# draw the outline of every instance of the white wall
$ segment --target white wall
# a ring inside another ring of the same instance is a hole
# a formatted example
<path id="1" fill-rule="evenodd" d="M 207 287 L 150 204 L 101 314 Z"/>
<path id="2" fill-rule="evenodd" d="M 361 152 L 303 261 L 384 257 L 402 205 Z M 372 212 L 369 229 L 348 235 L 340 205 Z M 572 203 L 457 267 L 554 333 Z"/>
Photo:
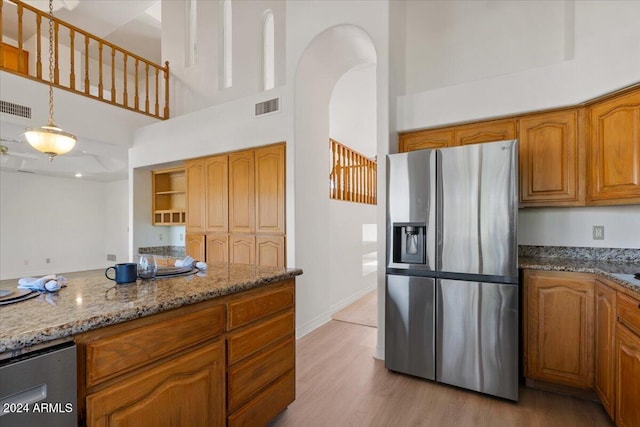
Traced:
<path id="1" fill-rule="evenodd" d="M 122 242 L 106 238 L 106 230 L 116 230 L 123 221 L 122 202 L 119 192 L 122 186 L 117 184 L 107 192 L 106 184 L 78 179 L 46 177 L 30 174 L 2 171 L 0 175 L 0 230 L 2 237 L 0 243 L 0 278 L 4 279 L 103 268 L 110 264 L 106 259 L 106 251 L 115 248 L 121 250 Z M 50 264 L 45 263 L 46 258 L 50 258 Z M 115 208 L 112 212 L 110 206 Z"/>
<path id="2" fill-rule="evenodd" d="M 128 180 L 120 180 L 103 184 L 104 188 L 104 216 L 105 254 L 111 254 L 116 255 L 116 263 L 129 261 L 128 236 Z"/>
<path id="3" fill-rule="evenodd" d="M 522 245 L 558 246 L 621 248 L 640 248 L 640 205 L 623 206 L 586 207 L 568 208 L 547 208 L 523 209 L 519 210 L 518 243 Z M 605 226 L 605 240 L 592 240 L 592 228 L 595 224 Z"/>

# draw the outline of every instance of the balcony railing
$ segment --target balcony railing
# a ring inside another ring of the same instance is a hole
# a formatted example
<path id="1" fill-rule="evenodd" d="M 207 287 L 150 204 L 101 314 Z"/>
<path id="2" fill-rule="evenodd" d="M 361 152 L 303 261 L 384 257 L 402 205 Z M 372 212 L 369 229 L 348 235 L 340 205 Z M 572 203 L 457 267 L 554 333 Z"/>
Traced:
<path id="1" fill-rule="evenodd" d="M 161 66 L 54 17 L 54 61 L 53 86 L 160 119 L 169 119 L 169 63 Z M 49 61 L 49 14 L 18 0 L 0 0 L 0 32 L 2 39 L 0 46 L 0 69 L 38 81 L 49 83 L 48 65 Z"/>
<path id="2" fill-rule="evenodd" d="M 377 205 L 377 163 L 375 159 L 371 159 L 330 138 L 330 151 L 331 165 L 329 178 L 330 192 L 330 199 L 349 201 Z"/>

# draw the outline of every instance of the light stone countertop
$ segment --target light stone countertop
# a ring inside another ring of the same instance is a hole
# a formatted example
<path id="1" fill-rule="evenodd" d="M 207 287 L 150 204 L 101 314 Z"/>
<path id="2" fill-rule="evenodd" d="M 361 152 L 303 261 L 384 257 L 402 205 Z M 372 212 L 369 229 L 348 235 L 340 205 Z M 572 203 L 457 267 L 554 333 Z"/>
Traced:
<path id="1" fill-rule="evenodd" d="M 74 335 L 90 330 L 146 316 L 288 279 L 302 274 L 302 270 L 234 264 L 209 264 L 206 271 L 186 276 L 148 280 L 139 280 L 135 283 L 119 285 L 105 277 L 103 269 L 63 274 L 68 280 L 68 286 L 55 293 L 45 293 L 31 299 L 11 304 L 0 306 L 0 355 L 0 359 L 18 355 L 30 348 L 36 348 L 46 343 L 54 343 L 72 339 Z M 16 290 L 18 279 L 0 280 L 0 289 Z"/>
<path id="2" fill-rule="evenodd" d="M 611 281 L 636 293 L 640 296 L 640 281 L 634 278 L 634 273 L 640 273 L 640 262 L 621 262 L 564 258 L 540 257 L 519 257 L 519 268 L 524 269 L 589 273 L 606 278 Z"/>

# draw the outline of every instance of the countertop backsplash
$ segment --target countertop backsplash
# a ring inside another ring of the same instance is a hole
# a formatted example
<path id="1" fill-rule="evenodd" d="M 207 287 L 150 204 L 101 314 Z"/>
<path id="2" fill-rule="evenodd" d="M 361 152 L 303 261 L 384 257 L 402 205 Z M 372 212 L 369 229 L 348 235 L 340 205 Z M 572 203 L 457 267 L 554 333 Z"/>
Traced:
<path id="1" fill-rule="evenodd" d="M 155 247 L 140 247 L 138 250 L 138 254 L 149 254 L 158 256 L 162 257 L 179 258 L 185 258 L 185 246 L 157 246 Z"/>
<path id="2" fill-rule="evenodd" d="M 535 246 L 519 245 L 519 257 L 536 258 L 557 258 L 600 261 L 605 261 L 627 263 L 635 263 L 640 262 L 640 249 L 626 248 L 609 248 L 587 247 L 540 246 Z"/>

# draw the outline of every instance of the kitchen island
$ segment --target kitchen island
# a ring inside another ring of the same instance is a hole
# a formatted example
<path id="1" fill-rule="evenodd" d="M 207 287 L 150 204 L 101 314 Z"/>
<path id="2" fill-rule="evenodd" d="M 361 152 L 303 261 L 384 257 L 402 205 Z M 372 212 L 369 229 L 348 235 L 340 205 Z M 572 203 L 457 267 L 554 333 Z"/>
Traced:
<path id="1" fill-rule="evenodd" d="M 248 422 L 265 424 L 295 399 L 295 296 L 294 279 L 302 270 L 243 265 L 211 264 L 206 271 L 182 277 L 161 278 L 119 286 L 105 278 L 103 270 L 66 274 L 69 285 L 55 294 L 44 294 L 29 300 L 0 307 L 0 349 L 5 359 L 41 347 L 73 340 L 77 347 L 78 425 L 107 425 L 130 422 L 136 425 L 244 425 Z M 15 287 L 15 281 L 2 281 L 2 288 Z"/>

